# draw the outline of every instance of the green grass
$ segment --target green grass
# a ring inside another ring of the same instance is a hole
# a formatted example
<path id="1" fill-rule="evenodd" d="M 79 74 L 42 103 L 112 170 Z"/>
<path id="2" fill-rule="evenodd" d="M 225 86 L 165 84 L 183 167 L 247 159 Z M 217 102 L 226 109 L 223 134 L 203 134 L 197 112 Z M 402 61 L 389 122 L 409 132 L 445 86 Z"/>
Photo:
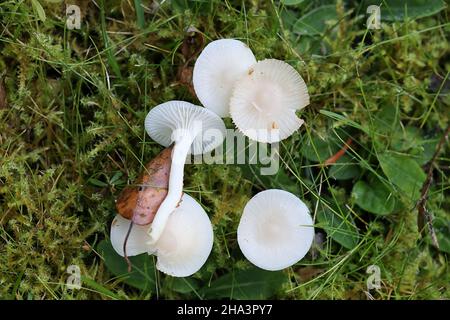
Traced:
<path id="1" fill-rule="evenodd" d="M 382 288 L 369 292 L 374 299 L 449 299 L 448 247 L 434 248 L 427 233 L 421 238 L 417 225 L 416 197 L 411 189 L 421 185 L 411 170 L 396 177 L 379 162 L 391 154 L 413 160 L 415 170 L 425 171 L 437 144 L 449 122 L 450 104 L 448 84 L 433 84 L 432 78 L 449 79 L 449 8 L 419 19 L 404 17 L 397 21 L 384 21 L 381 30 L 366 30 L 365 7 L 353 1 L 338 1 L 334 20 L 324 26 L 324 31 L 316 35 L 301 36 L 294 32 L 294 21 L 319 6 L 334 1 L 305 1 L 300 6 L 285 7 L 277 1 L 165 1 L 158 9 L 141 7 L 144 1 L 105 1 L 77 1 L 83 14 L 81 31 L 65 29 L 65 5 L 38 0 L 45 11 L 45 22 L 29 0 L 10 1 L 0 3 L 0 74 L 7 102 L 0 104 L 0 299 L 99 299 L 208 298 L 207 289 L 223 277 L 237 279 L 252 266 L 241 254 L 236 241 L 236 230 L 243 207 L 256 192 L 269 188 L 281 188 L 295 193 L 307 203 L 316 220 L 316 229 L 326 237 L 321 247 L 294 266 L 282 272 L 283 281 L 269 296 L 285 299 L 366 299 L 367 266 L 380 266 Z M 109 270 L 97 245 L 109 236 L 109 226 L 115 214 L 115 200 L 124 186 L 133 182 L 148 161 L 161 151 L 161 147 L 145 135 L 143 124 L 145 116 L 154 105 L 173 99 L 198 102 L 176 76 L 185 61 L 180 48 L 189 25 L 199 29 L 207 42 L 220 38 L 233 37 L 248 43 L 258 59 L 271 57 L 287 61 L 298 70 L 308 85 L 312 103 L 299 114 L 306 121 L 300 131 L 281 143 L 281 170 L 275 177 L 258 176 L 254 167 L 231 165 L 188 165 L 184 189 L 203 204 L 213 223 L 215 238 L 212 254 L 200 272 L 181 282 L 154 271 L 154 290 L 143 291 L 128 285 Z M 433 166 L 434 177 L 426 207 L 445 227 L 435 229 L 441 239 L 449 241 L 449 144 L 445 143 Z M 378 215 L 362 209 L 351 190 L 358 181 L 381 184 L 395 201 L 395 207 L 386 215 Z M 80 266 L 83 279 L 81 290 L 68 290 L 66 267 L 74 264 Z M 333 166 L 324 166 L 323 162 L 341 148 L 350 137 L 352 141 L 345 159 Z M 233 281 L 230 288 L 234 298 L 250 293 Z"/>

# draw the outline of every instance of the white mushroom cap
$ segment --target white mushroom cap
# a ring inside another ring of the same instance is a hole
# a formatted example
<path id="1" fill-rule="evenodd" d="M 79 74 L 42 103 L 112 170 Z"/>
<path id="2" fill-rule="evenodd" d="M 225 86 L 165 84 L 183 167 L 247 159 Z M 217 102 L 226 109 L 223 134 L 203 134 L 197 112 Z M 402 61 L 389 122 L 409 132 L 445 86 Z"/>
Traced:
<path id="1" fill-rule="evenodd" d="M 195 64 L 193 72 L 193 85 L 198 98 L 205 107 L 213 111 L 222 117 L 229 117 L 229 103 L 235 81 L 242 77 L 256 61 L 255 57 L 249 47 L 243 42 L 233 39 L 221 39 L 212 42 L 207 45 L 199 56 Z"/>
<path id="2" fill-rule="evenodd" d="M 156 243 L 157 269 L 172 276 L 179 277 L 184 277 L 189 276 L 198 271 L 206 261 L 212 249 L 213 243 L 213 232 L 211 223 L 208 216 L 201 206 L 193 198 L 185 193 L 182 198 L 180 206 L 170 215 L 166 226 L 160 238 Z"/>
<path id="3" fill-rule="evenodd" d="M 212 249 L 214 236 L 211 223 L 208 216 L 201 206 L 193 198 L 184 193 L 180 204 L 169 217 L 167 224 L 161 236 L 157 242 L 152 245 L 148 232 L 149 226 L 144 226 L 134 225 L 130 233 L 127 244 L 127 255 L 132 256 L 144 253 L 153 254 L 157 255 L 157 262 L 156 266 L 158 270 L 175 277 L 184 277 L 192 275 L 200 269 L 206 261 Z M 123 243 L 131 221 L 117 214 L 112 223 L 111 232 L 111 242 L 114 249 L 119 255 L 124 256 L 123 249 Z"/>
<path id="4" fill-rule="evenodd" d="M 134 224 L 131 231 L 126 245 L 127 251 L 127 256 L 133 256 L 138 255 L 144 253 L 151 253 L 154 251 L 152 247 L 147 244 L 150 238 L 148 234 L 148 226 L 142 226 Z M 125 218 L 120 215 L 116 215 L 111 225 L 110 238 L 112 245 L 115 250 L 119 255 L 124 256 L 123 247 L 125 238 L 130 226 L 131 221 Z"/>
<path id="5" fill-rule="evenodd" d="M 150 137 L 161 145 L 167 147 L 174 142 L 174 138 L 173 133 L 193 135 L 194 140 L 190 149 L 190 154 L 197 154 L 209 152 L 221 144 L 225 135 L 225 126 L 221 118 L 214 113 L 205 108 L 183 101 L 178 101 L 174 100 L 159 105 L 153 108 L 147 115 L 145 121 L 145 128 Z M 222 134 L 214 135 L 207 135 L 213 138 L 204 141 L 202 133 L 208 130 L 218 130 Z"/>
<path id="6" fill-rule="evenodd" d="M 258 267 L 267 270 L 280 270 L 288 267 L 294 264 L 303 258 L 311 247 L 314 235 L 313 221 L 305 204 L 298 198 L 289 192 L 277 189 L 270 189 L 256 194 L 246 205 L 238 227 L 237 233 L 238 243 L 242 252 L 248 260 Z"/>
<path id="7" fill-rule="evenodd" d="M 295 111 L 303 108 L 309 104 L 309 96 L 305 82 L 295 69 L 291 66 L 283 61 L 272 59 L 267 59 L 260 61 L 254 65 L 248 73 L 236 82 L 230 102 L 230 112 L 234 123 L 245 135 L 256 141 L 273 143 L 284 139 L 290 136 L 303 125 L 303 120 L 299 119 L 295 113 Z"/>

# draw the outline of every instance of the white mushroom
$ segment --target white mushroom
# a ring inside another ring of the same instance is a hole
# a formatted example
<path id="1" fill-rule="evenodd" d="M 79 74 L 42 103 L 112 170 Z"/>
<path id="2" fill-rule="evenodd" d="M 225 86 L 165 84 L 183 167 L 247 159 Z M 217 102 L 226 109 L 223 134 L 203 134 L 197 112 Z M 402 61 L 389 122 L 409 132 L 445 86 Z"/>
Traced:
<path id="1" fill-rule="evenodd" d="M 257 62 L 250 48 L 243 42 L 233 39 L 221 39 L 212 42 L 207 45 L 199 56 L 195 64 L 193 72 L 193 81 L 194 89 L 200 102 L 207 108 L 213 111 L 222 117 L 229 117 L 229 105 L 232 89 L 237 79 L 246 74 L 251 66 Z"/>
<path id="2" fill-rule="evenodd" d="M 135 224 L 132 230 L 129 235 L 127 242 L 127 256 L 133 256 L 138 255 L 144 253 L 151 253 L 155 250 L 146 243 L 151 239 L 148 235 L 148 226 L 143 226 Z M 112 245 L 116 252 L 122 256 L 124 256 L 124 242 L 127 234 L 130 228 L 131 220 L 125 218 L 120 215 L 116 215 L 112 222 L 111 227 L 110 237 Z"/>
<path id="3" fill-rule="evenodd" d="M 237 233 L 238 243 L 245 257 L 251 262 L 258 267 L 267 270 L 280 270 L 288 267 L 294 264 L 303 258 L 308 251 L 312 244 L 314 233 L 313 221 L 305 204 L 298 198 L 294 195 L 286 191 L 275 189 L 270 189 L 256 194 L 246 205 L 238 227 Z"/>
<path id="4" fill-rule="evenodd" d="M 221 118 L 211 111 L 184 101 L 170 101 L 159 105 L 152 109 L 145 118 L 145 129 L 152 139 L 166 147 L 174 143 L 167 196 L 161 204 L 151 225 L 150 233 L 151 241 L 156 242 L 163 231 L 169 216 L 177 206 L 182 196 L 184 168 L 185 161 L 188 154 L 199 154 L 211 151 L 222 143 L 225 136 L 225 126 Z M 212 133 L 207 135 L 212 138 L 208 140 L 203 139 L 203 132 Z"/>
<path id="5" fill-rule="evenodd" d="M 170 215 L 165 229 L 155 246 L 157 258 L 157 269 L 167 274 L 178 277 L 184 277 L 189 276 L 198 271 L 206 261 L 212 249 L 213 243 L 213 232 L 211 223 L 208 216 L 201 206 L 193 198 L 184 193 L 180 206 Z"/>
<path id="6" fill-rule="evenodd" d="M 128 241 L 127 252 L 129 256 L 137 255 L 143 253 L 154 254 L 158 257 L 156 266 L 158 270 L 175 277 L 184 277 L 189 276 L 198 271 L 206 261 L 212 249 L 213 243 L 213 230 L 208 216 L 201 206 L 193 198 L 186 194 L 183 194 L 180 204 L 169 217 L 167 223 L 161 236 L 157 242 L 150 245 L 148 242 L 148 230 L 150 226 L 140 226 L 136 225 L 131 230 Z M 118 254 L 124 257 L 123 248 L 123 242 L 130 225 L 131 221 L 122 217 L 118 214 L 113 221 L 111 228 L 111 242 L 113 247 Z"/>
<path id="7" fill-rule="evenodd" d="M 266 59 L 255 64 L 248 73 L 236 82 L 230 101 L 230 112 L 234 123 L 245 135 L 254 140 L 261 142 L 273 143 L 284 139 L 300 128 L 304 121 L 298 118 L 295 111 L 303 108 L 309 104 L 309 96 L 305 82 L 295 69 L 291 66 L 283 61 L 272 59 Z"/>

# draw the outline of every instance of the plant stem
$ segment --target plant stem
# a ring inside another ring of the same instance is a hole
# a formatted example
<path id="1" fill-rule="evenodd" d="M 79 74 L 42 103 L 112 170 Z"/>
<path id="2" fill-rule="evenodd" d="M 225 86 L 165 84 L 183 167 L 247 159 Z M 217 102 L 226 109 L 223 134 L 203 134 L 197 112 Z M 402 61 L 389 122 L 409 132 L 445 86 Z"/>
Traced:
<path id="1" fill-rule="evenodd" d="M 351 144 L 352 143 L 352 139 L 350 137 L 345 143 L 345 145 L 336 153 L 325 161 L 324 164 L 325 166 L 333 164 L 337 162 L 345 153 Z"/>
<path id="2" fill-rule="evenodd" d="M 435 152 L 429 164 L 427 175 L 427 177 L 422 187 L 421 192 L 421 196 L 419 200 L 417 205 L 418 209 L 418 225 L 419 231 L 422 235 L 424 231 L 424 226 L 425 222 L 427 223 L 431 238 L 434 246 L 439 249 L 439 245 L 433 225 L 433 220 L 432 216 L 426 208 L 427 199 L 429 190 L 431 186 L 433 173 L 433 166 L 444 144 L 448 139 L 450 132 L 450 124 L 444 132 L 444 133 L 436 148 Z"/>

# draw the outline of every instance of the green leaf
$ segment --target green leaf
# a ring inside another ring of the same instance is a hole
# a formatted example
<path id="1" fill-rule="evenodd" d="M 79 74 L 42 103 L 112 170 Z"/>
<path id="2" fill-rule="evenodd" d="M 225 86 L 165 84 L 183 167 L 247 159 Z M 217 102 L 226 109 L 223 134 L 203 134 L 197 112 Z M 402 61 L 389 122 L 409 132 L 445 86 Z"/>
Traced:
<path id="1" fill-rule="evenodd" d="M 424 165 L 430 161 L 433 157 L 437 146 L 440 140 L 439 138 L 434 138 L 432 139 L 424 140 L 423 139 L 421 144 L 414 147 L 409 153 L 413 156 L 414 156 L 414 160 L 420 165 Z"/>
<path id="2" fill-rule="evenodd" d="M 87 181 L 91 184 L 98 187 L 107 187 L 108 185 L 108 184 L 95 178 L 91 178 Z"/>
<path id="3" fill-rule="evenodd" d="M 308 36 L 301 36 L 299 40 L 299 41 L 294 40 L 291 42 L 295 43 L 296 41 L 295 49 L 301 54 L 306 54 L 312 51 L 314 47 L 315 47 L 317 42 L 321 42 L 316 38 Z"/>
<path id="4" fill-rule="evenodd" d="M 373 118 L 374 128 L 377 132 L 382 133 L 387 133 L 394 132 L 399 126 L 399 112 L 397 107 L 387 104 L 382 106 L 380 110 L 378 110 Z"/>
<path id="5" fill-rule="evenodd" d="M 386 152 L 378 155 L 378 159 L 382 169 L 387 178 L 402 191 L 404 192 L 407 197 L 414 201 L 419 199 L 420 195 L 420 191 L 426 178 L 425 173 L 416 161 L 410 157 L 396 154 L 390 152 Z"/>
<path id="6" fill-rule="evenodd" d="M 202 292 L 206 298 L 226 298 L 242 300 L 243 299 L 267 299 L 274 296 L 281 288 L 284 283 L 289 279 L 287 277 L 283 272 L 279 271 L 274 272 L 262 270 L 258 268 L 254 268 L 247 270 L 240 270 L 225 275 L 212 282 L 210 286 L 203 289 Z"/>
<path id="7" fill-rule="evenodd" d="M 393 133 L 391 143 L 391 149 L 398 151 L 405 151 L 410 149 L 415 146 L 422 144 L 423 139 L 421 135 L 420 129 L 413 127 L 405 127 L 407 128 L 397 130 Z"/>
<path id="8" fill-rule="evenodd" d="M 280 11 L 280 16 L 283 23 L 285 27 L 289 29 L 293 26 L 297 19 L 297 12 L 284 8 L 284 9 Z M 294 40 L 297 36 L 296 35 L 292 35 Z"/>
<path id="9" fill-rule="evenodd" d="M 335 5 L 325 5 L 327 6 L 322 6 L 311 11 L 297 20 L 298 21 L 294 24 L 293 31 L 296 33 L 304 35 L 319 35 L 325 32 L 328 26 L 326 22 L 333 21 L 337 22 L 338 18 Z"/>
<path id="10" fill-rule="evenodd" d="M 46 21 L 46 15 L 44 10 L 42 6 L 38 0 L 31 0 L 33 9 L 37 14 L 40 20 L 44 22 Z"/>
<path id="11" fill-rule="evenodd" d="M 330 167 L 329 174 L 331 177 L 337 180 L 346 180 L 351 179 L 357 177 L 360 173 L 360 169 L 353 159 L 348 155 L 344 155 L 340 158 Z"/>
<path id="12" fill-rule="evenodd" d="M 388 0 L 378 1 L 370 0 L 366 0 L 362 2 L 362 8 L 368 8 L 366 7 L 373 4 L 378 5 L 381 3 L 381 19 L 385 21 L 403 21 L 407 17 L 412 19 L 416 19 L 433 15 L 437 13 L 446 8 L 445 2 L 441 0 Z"/>
<path id="13" fill-rule="evenodd" d="M 186 294 L 195 291 L 199 289 L 199 285 L 198 282 L 191 278 L 168 277 L 167 277 L 164 281 L 168 282 L 168 287 L 172 290 L 179 293 Z"/>
<path id="14" fill-rule="evenodd" d="M 322 210 L 319 210 L 317 214 L 317 218 L 320 223 L 328 235 L 329 236 L 344 247 L 348 249 L 353 249 L 358 244 L 359 238 L 359 233 L 350 212 L 347 213 L 344 219 L 326 207 L 322 206 Z"/>
<path id="15" fill-rule="evenodd" d="M 424 165 L 425 164 L 432 159 L 433 156 L 438 143 L 440 139 L 436 138 L 426 139 L 420 129 L 413 127 L 407 127 L 403 129 L 399 129 L 390 135 L 392 136 L 390 145 L 393 150 L 400 151 L 410 154 L 415 161 L 420 165 Z"/>
<path id="16" fill-rule="evenodd" d="M 283 4 L 288 6 L 292 5 L 296 5 L 300 4 L 304 2 L 304 0 L 281 0 L 281 4 L 282 2 Z"/>
<path id="17" fill-rule="evenodd" d="M 433 221 L 433 226 L 435 230 L 437 239 L 438 241 L 440 251 L 445 252 L 450 254 L 450 220 L 439 217 L 436 217 Z M 428 239 L 430 238 L 429 236 Z"/>
<path id="18" fill-rule="evenodd" d="M 318 137 L 314 137 L 308 140 L 302 147 L 300 153 L 306 158 L 311 161 L 316 162 L 322 163 L 329 158 L 339 150 L 339 147 L 332 138 L 328 137 L 325 141 Z"/>
<path id="19" fill-rule="evenodd" d="M 122 177 L 123 173 L 121 171 L 117 171 L 111 178 L 109 183 L 113 185 L 118 183 L 116 182 L 119 182 L 121 177 Z"/>
<path id="20" fill-rule="evenodd" d="M 363 181 L 359 181 L 353 186 L 352 195 L 354 199 L 356 204 L 361 208 L 369 212 L 379 215 L 386 215 L 392 213 L 394 210 L 396 202 L 391 192 L 384 186 L 382 182 L 377 179 L 370 184 Z"/>
<path id="21" fill-rule="evenodd" d="M 130 258 L 132 269 L 130 273 L 128 273 L 128 267 L 124 258 L 118 254 L 116 252 L 109 241 L 103 240 L 98 244 L 97 249 L 104 259 L 104 263 L 109 271 L 116 276 L 120 277 L 123 281 L 129 285 L 147 292 L 151 292 L 156 288 L 155 277 L 155 265 L 152 257 L 147 254 L 143 254 L 136 256 Z"/>

